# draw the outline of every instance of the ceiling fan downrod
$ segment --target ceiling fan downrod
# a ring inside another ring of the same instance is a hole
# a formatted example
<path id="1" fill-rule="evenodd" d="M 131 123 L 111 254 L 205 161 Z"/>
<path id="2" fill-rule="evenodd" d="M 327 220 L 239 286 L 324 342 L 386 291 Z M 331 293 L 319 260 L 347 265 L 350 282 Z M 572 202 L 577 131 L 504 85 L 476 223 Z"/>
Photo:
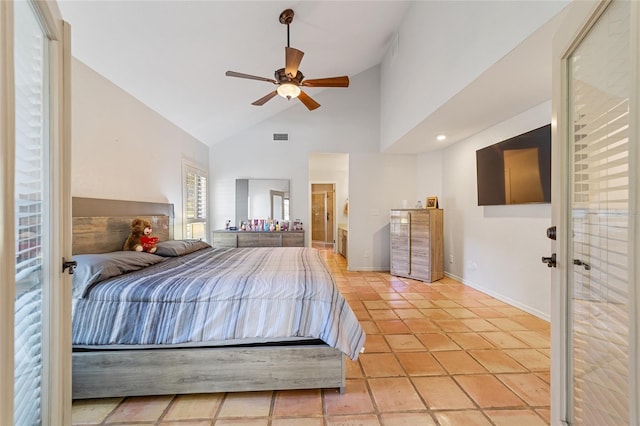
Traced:
<path id="1" fill-rule="evenodd" d="M 287 47 L 290 47 L 290 25 L 293 20 L 294 14 L 293 10 L 291 9 L 286 9 L 280 14 L 279 18 L 279 22 L 287 26 Z"/>

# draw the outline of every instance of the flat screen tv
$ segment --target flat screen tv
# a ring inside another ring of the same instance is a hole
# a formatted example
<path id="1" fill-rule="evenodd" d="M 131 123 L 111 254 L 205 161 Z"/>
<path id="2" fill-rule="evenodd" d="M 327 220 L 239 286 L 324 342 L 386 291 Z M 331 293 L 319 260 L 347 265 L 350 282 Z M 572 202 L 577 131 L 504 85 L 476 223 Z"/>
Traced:
<path id="1" fill-rule="evenodd" d="M 536 203 L 551 203 L 551 125 L 549 124 L 476 151 L 478 206 L 521 204 Z"/>

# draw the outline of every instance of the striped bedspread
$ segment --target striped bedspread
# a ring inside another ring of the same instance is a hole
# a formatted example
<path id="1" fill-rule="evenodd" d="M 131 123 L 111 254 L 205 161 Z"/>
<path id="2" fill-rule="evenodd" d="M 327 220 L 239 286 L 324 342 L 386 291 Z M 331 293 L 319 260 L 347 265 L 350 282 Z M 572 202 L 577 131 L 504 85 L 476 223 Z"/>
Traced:
<path id="1" fill-rule="evenodd" d="M 92 285 L 83 298 L 74 301 L 73 320 L 73 345 L 152 345 L 197 342 L 211 342 L 234 339 L 306 337 L 319 339 L 348 355 L 352 359 L 356 359 L 364 343 L 365 335 L 355 315 L 336 287 L 325 262 L 317 250 L 310 248 L 249 248 L 235 249 L 209 248 L 186 255 L 172 258 L 155 265 Z"/>

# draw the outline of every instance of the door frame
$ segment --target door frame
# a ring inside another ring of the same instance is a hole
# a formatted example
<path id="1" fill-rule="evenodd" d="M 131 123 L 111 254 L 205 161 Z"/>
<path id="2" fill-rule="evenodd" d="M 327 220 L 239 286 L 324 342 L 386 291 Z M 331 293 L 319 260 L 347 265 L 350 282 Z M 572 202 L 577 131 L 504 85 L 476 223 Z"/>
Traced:
<path id="1" fill-rule="evenodd" d="M 551 279 L 551 424 L 568 425 L 569 411 L 573 397 L 567 375 L 572 366 L 570 359 L 569 331 L 568 318 L 570 314 L 568 300 L 568 267 L 572 267 L 572 261 L 568 258 L 569 248 L 569 207 L 568 203 L 570 192 L 568 186 L 569 176 L 567 168 L 569 151 L 568 139 L 570 120 L 568 113 L 568 58 L 601 15 L 612 0 L 572 1 L 567 7 L 566 18 L 553 40 L 552 83 L 552 223 L 557 225 L 557 241 L 552 242 L 552 251 L 557 253 L 557 267 L 552 270 Z M 630 418 L 638 418 L 637 410 L 640 403 L 638 392 L 638 370 L 636 365 L 630 365 L 630 384 L 631 400 L 636 402 L 629 405 L 633 411 Z M 640 7 L 636 2 L 631 2 L 632 12 L 631 39 L 637 50 L 640 45 L 639 35 Z M 637 353 L 639 314 L 636 308 L 635 324 L 630 325 L 630 359 L 636 359 Z M 637 93 L 640 88 L 638 84 L 639 63 L 637 55 L 632 65 L 635 76 L 632 93 Z M 640 292 L 630 291 L 630 303 L 635 307 L 640 306 L 639 300 Z M 629 137 L 639 141 L 638 122 L 632 128 Z M 630 185 L 636 188 L 640 187 L 638 180 L 640 174 L 634 177 L 630 170 Z M 630 222 L 636 241 L 640 241 L 640 227 Z M 631 107 L 638 111 L 638 97 L 631 103 Z M 639 252 L 630 251 L 630 256 L 635 256 L 637 264 Z M 637 213 L 639 200 L 636 198 L 633 210 Z M 637 281 L 639 269 L 632 272 Z M 638 151 L 633 154 L 638 165 Z"/>
<path id="2" fill-rule="evenodd" d="M 13 4 L 9 2 L 0 2 L 0 161 L 2 165 L 0 169 L 0 186 L 2 190 L 0 198 L 0 217 L 4 228 L 9 231 L 0 234 L 2 240 L 0 246 L 0 283 L 13 283 L 15 279 L 15 223 L 14 176 L 14 161 L 15 151 L 13 142 L 15 138 L 14 87 L 13 56 Z M 13 424 L 14 362 L 14 343 L 15 287 L 11 285 L 0 285 L 0 396 L 0 424 Z M 5 193 L 5 189 L 11 190 L 10 194 Z"/>
<path id="3" fill-rule="evenodd" d="M 71 260 L 71 51 L 70 25 L 63 21 L 56 2 L 31 0 L 32 4 L 41 21 L 44 33 L 48 39 L 49 101 L 49 190 L 51 203 L 49 223 L 50 241 L 47 248 L 51 254 L 48 261 L 44 264 L 49 284 L 43 288 L 43 312 L 42 347 L 43 355 L 41 391 L 42 395 L 41 424 L 71 424 L 71 277 L 61 271 L 62 256 Z M 14 190 L 15 128 L 13 34 L 13 1 L 0 2 L 0 117 L 0 162 L 2 166 L 0 173 L 1 194 L 0 199 L 0 215 L 4 229 L 0 251 L 0 282 L 12 284 L 15 280 L 15 200 Z M 0 392 L 3 396 L 0 400 L 0 424 L 13 424 L 14 398 L 14 318 L 15 286 L 3 285 L 0 289 Z"/>
<path id="4" fill-rule="evenodd" d="M 51 161 L 52 169 L 51 199 L 56 200 L 51 207 L 52 268 L 49 301 L 49 326 L 44 335 L 49 347 L 48 381 L 46 391 L 47 395 L 45 408 L 48 424 L 71 424 L 72 390 L 71 372 L 72 368 L 72 277 L 61 269 L 62 259 L 72 259 L 72 220 L 71 167 L 72 163 L 71 90 L 72 81 L 71 26 L 63 21 L 57 6 L 48 26 L 58 23 L 58 38 L 52 41 L 52 77 L 57 80 L 56 87 L 52 92 L 53 101 L 56 106 L 52 107 L 52 121 Z M 50 2 L 46 2 L 50 11 Z"/>

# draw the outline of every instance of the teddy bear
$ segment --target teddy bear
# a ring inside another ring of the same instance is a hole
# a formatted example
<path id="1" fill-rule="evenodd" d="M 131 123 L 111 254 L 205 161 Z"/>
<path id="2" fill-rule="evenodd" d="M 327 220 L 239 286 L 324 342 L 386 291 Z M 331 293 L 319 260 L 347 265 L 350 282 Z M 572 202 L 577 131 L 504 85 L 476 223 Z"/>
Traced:
<path id="1" fill-rule="evenodd" d="M 158 237 L 151 237 L 152 229 L 151 223 L 147 220 L 140 218 L 135 218 L 131 224 L 131 231 L 124 245 L 124 250 L 137 251 L 144 251 L 150 253 L 155 253 L 157 249 L 156 245 L 158 241 Z"/>

